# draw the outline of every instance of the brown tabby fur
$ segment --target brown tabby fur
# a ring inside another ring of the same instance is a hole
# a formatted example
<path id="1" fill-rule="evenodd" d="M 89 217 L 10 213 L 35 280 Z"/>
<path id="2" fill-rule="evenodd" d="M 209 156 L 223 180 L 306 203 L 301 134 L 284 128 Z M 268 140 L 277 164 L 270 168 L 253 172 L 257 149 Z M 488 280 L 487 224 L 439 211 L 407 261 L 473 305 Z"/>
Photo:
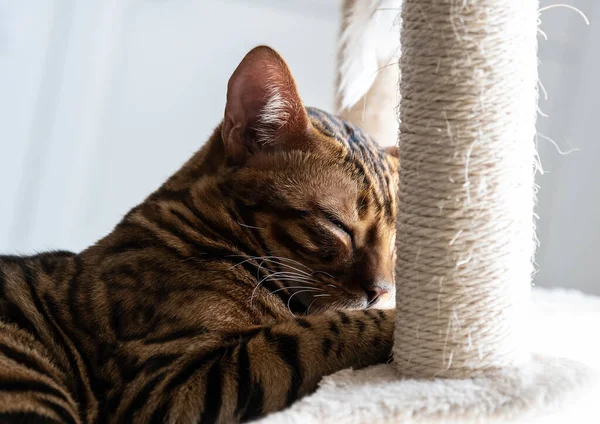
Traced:
<path id="1" fill-rule="evenodd" d="M 388 360 L 392 342 L 393 312 L 374 308 L 393 304 L 393 280 L 396 159 L 386 154 L 361 160 L 306 114 L 284 61 L 268 47 L 258 47 L 248 54 L 230 81 L 225 119 L 205 145 L 162 187 L 124 217 L 111 234 L 81 253 L 55 252 L 29 257 L 0 256 L 0 422 L 133 423 L 196 423 L 246 421 L 280 409 L 313 390 L 323 376 L 346 367 L 361 367 Z M 283 102 L 267 104 L 274 94 Z"/>

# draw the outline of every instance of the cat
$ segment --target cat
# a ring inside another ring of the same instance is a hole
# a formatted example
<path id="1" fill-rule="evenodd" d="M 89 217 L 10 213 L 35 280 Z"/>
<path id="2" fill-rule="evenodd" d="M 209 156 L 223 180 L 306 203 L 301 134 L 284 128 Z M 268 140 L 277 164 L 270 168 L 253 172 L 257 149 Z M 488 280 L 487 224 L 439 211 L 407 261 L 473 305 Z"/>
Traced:
<path id="1" fill-rule="evenodd" d="M 81 253 L 53 252 L 28 257 L 0 256 L 0 422 L 87 423 L 214 423 L 245 422 L 283 408 L 315 389 L 321 377 L 347 367 L 359 368 L 389 360 L 393 330 L 396 194 L 399 161 L 395 152 L 382 150 L 357 127 L 323 111 L 304 107 L 285 61 L 271 47 L 258 46 L 246 55 L 229 79 L 224 119 L 201 149 L 155 192 L 128 213 L 110 234 Z"/>

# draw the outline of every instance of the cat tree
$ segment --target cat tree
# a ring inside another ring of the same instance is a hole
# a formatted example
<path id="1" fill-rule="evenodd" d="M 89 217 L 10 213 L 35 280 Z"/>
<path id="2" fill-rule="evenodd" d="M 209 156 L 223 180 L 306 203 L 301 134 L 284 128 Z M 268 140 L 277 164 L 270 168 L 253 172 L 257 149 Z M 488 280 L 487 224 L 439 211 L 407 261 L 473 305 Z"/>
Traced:
<path id="1" fill-rule="evenodd" d="M 565 340 L 549 340 L 568 336 L 552 326 L 550 314 L 540 316 L 540 295 L 534 307 L 530 292 L 534 246 L 535 149 L 534 142 L 537 95 L 537 0 L 406 0 L 402 3 L 401 58 L 400 157 L 401 165 L 397 235 L 397 310 L 393 364 L 357 371 L 347 370 L 325 379 L 317 393 L 283 412 L 267 418 L 266 422 L 543 422 L 598 422 L 600 417 L 593 369 L 573 360 L 553 357 Z M 555 292 L 544 299 L 572 325 L 596 326 L 600 323 L 600 300 L 591 297 L 581 304 L 593 309 L 585 322 L 568 316 L 568 307 L 576 307 L 582 299 Z M 353 13 L 382 5 L 377 1 L 347 0 L 344 29 L 352 28 Z M 587 338 L 596 336 L 571 328 L 578 334 L 569 341 L 574 349 L 595 349 Z M 342 113 L 359 124 L 373 115 L 351 112 L 359 102 L 345 104 L 341 95 Z M 385 83 L 370 81 L 365 105 L 381 94 Z M 540 349 L 539 332 L 549 333 L 545 348 Z M 342 53 L 341 72 L 350 69 L 343 61 L 353 61 Z M 382 138 L 397 121 L 393 120 L 378 136 Z M 375 128 L 386 123 L 380 119 L 369 123 Z M 343 49 L 349 49 L 348 36 L 342 38 Z M 339 80 L 344 94 L 344 75 Z"/>

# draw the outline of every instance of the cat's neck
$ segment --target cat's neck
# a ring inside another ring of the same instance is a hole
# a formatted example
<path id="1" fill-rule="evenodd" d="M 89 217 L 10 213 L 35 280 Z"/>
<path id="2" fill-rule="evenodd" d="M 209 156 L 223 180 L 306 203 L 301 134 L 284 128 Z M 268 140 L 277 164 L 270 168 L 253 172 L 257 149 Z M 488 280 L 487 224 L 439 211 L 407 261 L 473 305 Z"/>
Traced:
<path id="1" fill-rule="evenodd" d="M 181 191 L 188 188 L 203 177 L 214 175 L 218 173 L 219 168 L 223 167 L 226 163 L 224 146 L 221 135 L 222 123 L 214 131 L 206 143 L 174 174 L 155 192 L 149 198 L 158 198 L 164 193 Z"/>
<path id="2" fill-rule="evenodd" d="M 139 223 L 139 217 L 144 215 L 155 209 L 157 205 L 168 204 L 173 201 L 181 203 L 180 208 L 199 215 L 206 213 L 201 203 L 211 198 L 210 214 L 228 216 L 228 202 L 220 201 L 227 197 L 231 200 L 231 196 L 224 196 L 223 187 L 228 185 L 227 178 L 231 173 L 227 166 L 224 146 L 221 136 L 221 125 L 219 125 L 205 144 L 174 174 L 158 189 L 137 206 L 130 210 L 112 232 L 82 253 L 92 250 L 97 246 L 107 248 L 120 243 L 120 235 L 125 227 L 133 222 Z M 203 225 L 196 221 L 193 230 L 201 234 L 213 233 L 210 229 L 211 225 Z M 237 232 L 230 234 L 232 243 L 237 238 L 247 237 L 248 228 L 240 226 Z M 261 253 L 255 250 L 249 250 L 243 254 L 256 255 Z"/>

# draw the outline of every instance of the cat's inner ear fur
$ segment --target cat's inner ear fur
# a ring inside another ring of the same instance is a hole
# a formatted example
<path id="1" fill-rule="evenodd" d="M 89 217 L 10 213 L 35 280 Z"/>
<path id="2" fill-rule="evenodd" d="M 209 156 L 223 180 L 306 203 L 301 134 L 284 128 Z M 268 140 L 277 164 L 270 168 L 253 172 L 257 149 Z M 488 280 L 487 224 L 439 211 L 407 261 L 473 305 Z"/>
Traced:
<path id="1" fill-rule="evenodd" d="M 286 143 L 298 143 L 302 136 L 308 133 L 310 122 L 297 90 L 294 80 L 284 60 L 271 48 L 264 46 L 254 48 L 248 53 L 235 70 L 228 83 L 227 100 L 222 131 L 222 136 L 228 158 L 235 163 L 242 163 L 247 156 L 255 153 L 266 147 L 273 148 L 285 147 Z"/>

